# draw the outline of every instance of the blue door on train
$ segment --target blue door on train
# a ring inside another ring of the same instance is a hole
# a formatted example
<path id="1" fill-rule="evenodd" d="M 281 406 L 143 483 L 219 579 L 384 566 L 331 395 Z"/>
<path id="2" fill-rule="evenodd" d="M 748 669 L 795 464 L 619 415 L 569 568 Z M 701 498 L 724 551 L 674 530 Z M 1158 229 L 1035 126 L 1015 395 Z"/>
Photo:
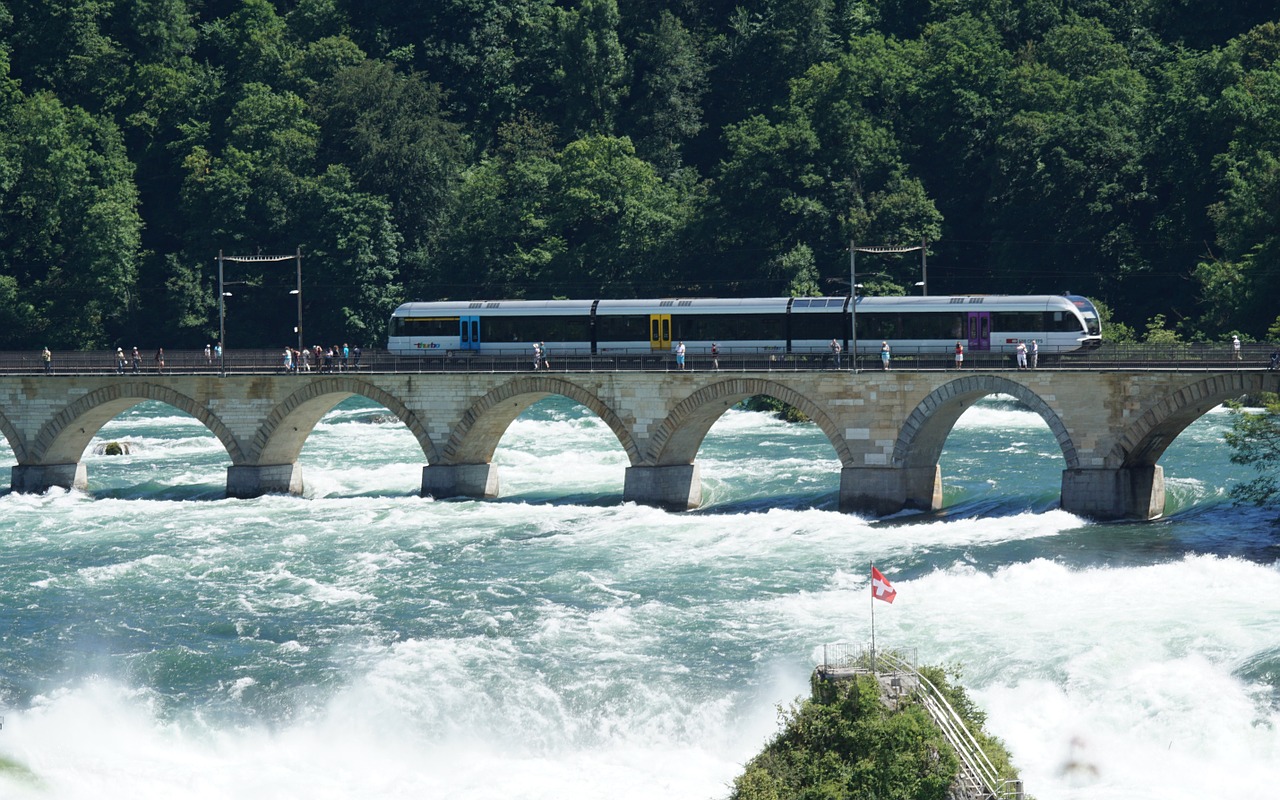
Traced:
<path id="1" fill-rule="evenodd" d="M 968 350 L 973 351 L 989 351 L 991 337 L 990 312 L 968 312 Z"/>
<path id="2" fill-rule="evenodd" d="M 461 316 L 459 322 L 460 350 L 480 350 L 481 336 L 480 318 L 476 316 Z"/>
<path id="3" fill-rule="evenodd" d="M 650 337 L 651 351 L 670 351 L 672 338 L 671 331 L 672 327 L 671 314 L 650 314 Z"/>

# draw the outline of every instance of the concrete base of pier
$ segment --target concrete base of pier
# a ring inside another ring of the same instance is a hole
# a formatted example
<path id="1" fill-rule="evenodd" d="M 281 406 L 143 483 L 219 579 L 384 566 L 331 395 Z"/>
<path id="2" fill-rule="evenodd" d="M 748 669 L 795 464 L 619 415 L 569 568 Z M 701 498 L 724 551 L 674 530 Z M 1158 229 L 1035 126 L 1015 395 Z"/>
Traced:
<path id="1" fill-rule="evenodd" d="M 422 481 L 422 495 L 441 499 L 455 497 L 464 497 L 476 499 L 487 499 L 499 497 L 499 480 L 497 468 L 491 464 L 460 464 L 458 465 L 428 465 L 423 468 Z"/>
<path id="2" fill-rule="evenodd" d="M 907 509 L 934 511 L 942 507 L 942 487 L 939 467 L 935 465 L 930 467 L 912 468 L 868 467 L 846 467 L 841 470 L 840 494 L 839 499 L 841 512 L 880 516 L 891 514 Z"/>
<path id="3" fill-rule="evenodd" d="M 678 511 L 693 509 L 701 506 L 702 488 L 698 464 L 683 465 L 640 467 L 628 467 L 625 472 L 623 500 Z"/>
<path id="4" fill-rule="evenodd" d="M 303 490 L 302 472 L 300 466 L 295 463 L 276 465 L 234 466 L 228 467 L 226 493 L 228 497 L 245 499 L 258 497 L 267 494 L 302 494 Z"/>
<path id="5" fill-rule="evenodd" d="M 1069 469 L 1063 471 L 1061 497 L 1061 507 L 1068 512 L 1098 520 L 1152 520 L 1162 516 L 1165 500 L 1163 471 L 1160 465 L 1115 469 Z"/>
<path id="6" fill-rule="evenodd" d="M 42 493 L 53 487 L 87 490 L 87 471 L 83 461 L 69 464 L 37 465 L 15 465 L 11 471 L 11 490 L 16 493 Z"/>

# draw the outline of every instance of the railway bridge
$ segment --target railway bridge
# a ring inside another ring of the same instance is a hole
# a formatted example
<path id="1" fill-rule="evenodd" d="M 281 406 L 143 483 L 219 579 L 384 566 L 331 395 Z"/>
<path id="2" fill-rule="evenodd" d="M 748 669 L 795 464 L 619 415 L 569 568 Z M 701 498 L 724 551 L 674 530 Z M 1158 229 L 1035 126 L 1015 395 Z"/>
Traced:
<path id="1" fill-rule="evenodd" d="M 561 394 L 587 408 L 609 426 L 628 458 L 623 499 L 681 510 L 701 505 L 701 484 L 697 456 L 706 433 L 726 410 L 750 396 L 769 395 L 796 407 L 813 420 L 829 440 L 840 463 L 840 507 L 850 512 L 883 516 L 906 509 L 937 510 L 942 504 L 940 453 L 955 422 L 975 401 L 992 394 L 1012 395 L 1042 417 L 1057 440 L 1064 460 L 1060 503 L 1065 510 L 1096 519 L 1153 519 L 1163 514 L 1164 484 L 1159 458 L 1184 428 L 1224 400 L 1280 389 L 1280 373 L 1252 368 L 1181 370 L 1076 370 L 770 371 L 766 370 L 633 372 L 617 371 L 276 374 L 72 375 L 0 376 L 0 429 L 16 456 L 10 487 L 15 492 L 41 492 L 52 487 L 89 488 L 89 478 L 81 457 L 102 425 L 141 401 L 160 401 L 196 418 L 216 436 L 228 453 L 227 495 L 240 498 L 303 490 L 298 455 L 317 422 L 342 400 L 357 394 L 384 406 L 414 434 L 423 451 L 422 493 L 438 497 L 492 498 L 499 495 L 499 475 L 491 460 L 504 431 L 531 403 Z"/>

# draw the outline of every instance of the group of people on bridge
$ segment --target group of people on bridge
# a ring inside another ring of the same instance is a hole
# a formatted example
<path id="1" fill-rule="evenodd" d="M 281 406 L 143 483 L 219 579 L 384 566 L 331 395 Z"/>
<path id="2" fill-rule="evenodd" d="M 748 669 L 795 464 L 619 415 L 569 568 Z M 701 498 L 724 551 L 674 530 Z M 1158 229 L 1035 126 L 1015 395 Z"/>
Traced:
<path id="1" fill-rule="evenodd" d="M 359 369 L 362 352 L 360 345 L 353 347 L 346 343 L 325 348 L 318 345 L 300 350 L 286 346 L 283 352 L 283 371 L 287 373 L 311 372 L 313 363 L 317 365 L 320 373 L 342 372 L 352 369 Z"/>

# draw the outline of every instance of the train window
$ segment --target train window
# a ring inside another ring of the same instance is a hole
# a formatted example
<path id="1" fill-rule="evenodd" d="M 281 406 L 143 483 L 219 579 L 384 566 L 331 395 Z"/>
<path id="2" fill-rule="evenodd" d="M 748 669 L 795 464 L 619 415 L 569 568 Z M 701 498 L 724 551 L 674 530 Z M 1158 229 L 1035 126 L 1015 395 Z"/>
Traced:
<path id="1" fill-rule="evenodd" d="M 650 317 L 646 315 L 628 315 L 626 316 L 597 316 L 595 320 L 596 332 L 596 340 L 608 342 L 651 340 L 651 332 L 654 336 L 659 332 L 656 320 L 650 333 Z"/>
<path id="2" fill-rule="evenodd" d="M 838 339 L 844 338 L 848 319 L 848 315 L 841 313 L 830 314 L 822 313 L 806 313 L 802 314 L 792 314 L 790 318 L 792 340 L 817 340 L 826 341 L 833 338 Z"/>
<path id="3" fill-rule="evenodd" d="M 999 331 L 1016 332 L 1040 332 L 1046 330 L 1046 312 L 992 312 L 991 317 L 992 328 Z"/>
<path id="4" fill-rule="evenodd" d="M 964 315 L 952 312 L 931 312 L 927 313 L 901 314 L 900 338 L 909 339 L 956 339 L 964 329 Z"/>
<path id="5" fill-rule="evenodd" d="M 860 338 L 867 339 L 901 339 L 901 315 L 897 313 L 864 313 L 857 314 L 857 333 Z"/>
<path id="6" fill-rule="evenodd" d="M 1079 320 L 1075 315 L 1065 312 L 1045 312 L 1046 329 L 1050 331 L 1069 332 L 1081 332 L 1082 326 Z"/>
<path id="7" fill-rule="evenodd" d="M 390 336 L 444 337 L 455 336 L 459 333 L 459 317 L 420 318 L 410 317 L 393 317 L 391 321 Z"/>
<path id="8" fill-rule="evenodd" d="M 873 313 L 858 313 L 858 337 L 868 339 L 891 339 L 906 340 L 953 339 L 966 338 L 966 321 L 964 315 L 952 312 L 906 313 Z"/>
<path id="9" fill-rule="evenodd" d="M 537 316 L 483 317 L 486 342 L 530 342 L 534 341 L 587 342 L 591 341 L 590 318 L 586 316 L 550 316 Z"/>
<path id="10" fill-rule="evenodd" d="M 672 315 L 672 322 L 674 326 L 673 340 L 710 341 L 784 340 L 786 333 L 786 314 L 734 314 Z"/>

